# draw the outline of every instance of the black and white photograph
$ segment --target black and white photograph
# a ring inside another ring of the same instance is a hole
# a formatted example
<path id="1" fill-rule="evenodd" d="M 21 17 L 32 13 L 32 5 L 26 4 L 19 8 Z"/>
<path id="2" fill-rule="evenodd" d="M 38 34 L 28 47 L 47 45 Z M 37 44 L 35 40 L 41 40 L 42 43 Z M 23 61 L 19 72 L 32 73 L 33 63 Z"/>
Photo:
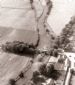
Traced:
<path id="1" fill-rule="evenodd" d="M 0 85 L 75 85 L 75 0 L 0 0 Z"/>

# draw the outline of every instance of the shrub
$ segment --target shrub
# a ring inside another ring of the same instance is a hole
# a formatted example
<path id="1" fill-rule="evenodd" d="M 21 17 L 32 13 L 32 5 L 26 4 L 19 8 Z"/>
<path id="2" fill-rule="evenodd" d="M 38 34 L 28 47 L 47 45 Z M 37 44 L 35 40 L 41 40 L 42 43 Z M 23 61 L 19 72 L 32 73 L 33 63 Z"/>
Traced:
<path id="1" fill-rule="evenodd" d="M 10 79 L 9 82 L 10 85 L 16 85 L 16 81 L 14 79 Z"/>
<path id="2" fill-rule="evenodd" d="M 74 69 L 72 69 L 70 70 L 71 74 L 75 74 L 75 73 Z"/>
<path id="3" fill-rule="evenodd" d="M 19 75 L 20 78 L 24 78 L 24 73 L 22 71 Z"/>
<path id="4" fill-rule="evenodd" d="M 61 58 L 57 61 L 62 64 L 63 62 L 64 64 L 64 59 L 62 58 Z"/>

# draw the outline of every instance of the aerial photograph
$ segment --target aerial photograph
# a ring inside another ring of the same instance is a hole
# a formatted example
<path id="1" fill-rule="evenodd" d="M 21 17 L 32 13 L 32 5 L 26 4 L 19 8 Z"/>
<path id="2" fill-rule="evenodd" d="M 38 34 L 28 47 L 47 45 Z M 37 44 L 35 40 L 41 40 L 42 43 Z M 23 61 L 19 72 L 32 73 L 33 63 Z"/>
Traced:
<path id="1" fill-rule="evenodd" d="M 0 85 L 75 85 L 75 0 L 0 0 Z"/>

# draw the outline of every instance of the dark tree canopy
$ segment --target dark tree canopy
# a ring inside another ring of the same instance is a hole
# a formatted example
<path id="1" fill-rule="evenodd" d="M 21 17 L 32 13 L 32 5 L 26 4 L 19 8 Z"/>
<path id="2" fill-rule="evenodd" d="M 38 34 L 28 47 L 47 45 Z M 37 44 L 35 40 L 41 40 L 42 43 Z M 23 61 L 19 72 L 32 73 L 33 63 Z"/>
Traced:
<path id="1" fill-rule="evenodd" d="M 73 49 L 70 38 L 73 36 L 74 32 L 75 19 L 75 17 L 72 17 L 68 24 L 66 24 L 61 33 L 60 36 L 59 40 L 57 40 L 57 45 L 62 48 L 66 51 L 72 51 L 72 47 Z"/>
<path id="2" fill-rule="evenodd" d="M 29 44 L 22 42 L 18 41 L 14 41 L 12 42 L 6 42 L 6 43 L 2 45 L 2 50 L 6 52 L 14 53 L 23 55 L 27 54 L 25 55 L 35 55 L 36 53 L 36 48 L 33 44 Z"/>

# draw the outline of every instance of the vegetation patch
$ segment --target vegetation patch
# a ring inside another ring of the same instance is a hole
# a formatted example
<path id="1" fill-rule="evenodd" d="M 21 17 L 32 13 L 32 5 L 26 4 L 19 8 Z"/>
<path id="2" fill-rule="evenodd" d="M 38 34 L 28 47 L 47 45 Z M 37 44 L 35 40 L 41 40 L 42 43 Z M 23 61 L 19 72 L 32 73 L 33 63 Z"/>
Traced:
<path id="1" fill-rule="evenodd" d="M 57 80 L 61 75 L 61 73 L 55 69 L 53 64 L 51 64 L 47 66 L 46 64 L 42 64 L 39 69 L 39 71 L 37 71 L 33 72 L 33 75 L 32 80 L 34 84 L 33 85 L 37 84 L 38 82 L 42 82 L 40 83 L 45 82 L 46 79 L 50 78 L 54 80 Z"/>
<path id="2" fill-rule="evenodd" d="M 6 52 L 14 53 L 24 55 L 35 55 L 36 53 L 36 48 L 33 44 L 29 44 L 22 42 L 18 41 L 14 41 L 12 42 L 6 42 L 6 43 L 2 45 L 2 50 Z"/>
<path id="3" fill-rule="evenodd" d="M 39 68 L 41 69 L 39 69 L 41 74 L 48 78 L 53 78 L 51 79 L 57 80 L 61 74 L 55 69 L 53 64 L 51 64 L 48 66 L 45 64 L 44 64 Z"/>
<path id="4" fill-rule="evenodd" d="M 75 21 L 75 17 L 71 17 L 73 18 L 68 22 L 70 23 L 66 24 L 61 33 L 60 36 L 58 36 L 55 42 L 56 46 L 58 46 L 60 48 L 64 49 L 65 51 L 72 52 L 74 51 L 73 46 L 74 48 L 72 41 L 73 41 L 72 37 L 74 37 L 74 29 Z"/>

